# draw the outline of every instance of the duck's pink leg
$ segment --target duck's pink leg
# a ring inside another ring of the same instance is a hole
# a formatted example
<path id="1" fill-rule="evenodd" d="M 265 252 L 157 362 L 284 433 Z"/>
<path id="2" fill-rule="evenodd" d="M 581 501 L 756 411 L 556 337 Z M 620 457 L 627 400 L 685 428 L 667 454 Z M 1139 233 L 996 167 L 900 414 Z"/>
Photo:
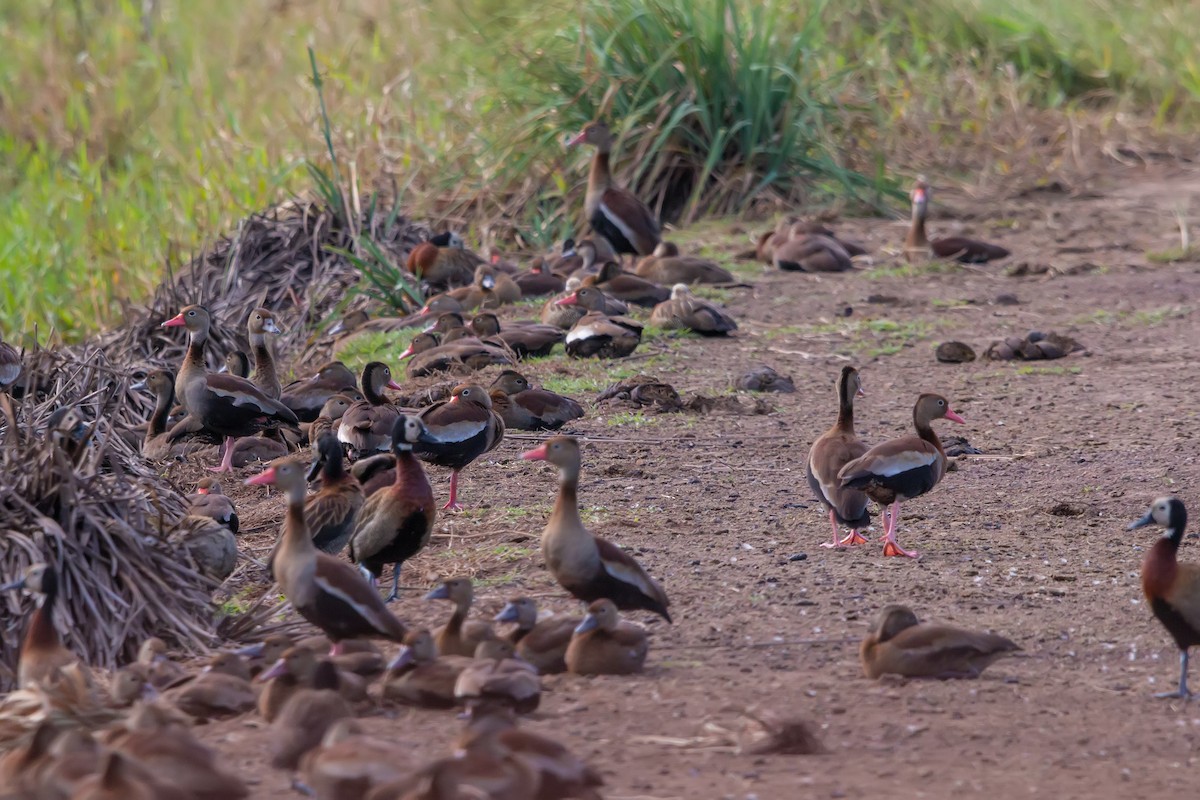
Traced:
<path id="1" fill-rule="evenodd" d="M 840 538 L 840 531 L 838 527 L 834 510 L 830 509 L 829 514 L 829 518 L 832 530 L 832 538 L 831 542 L 823 543 L 819 546 L 827 548 L 841 549 L 844 545 Z"/>
<path id="2" fill-rule="evenodd" d="M 233 471 L 232 459 L 234 450 L 234 445 L 236 441 L 235 437 L 227 436 L 225 439 L 223 455 L 220 465 L 216 467 L 210 467 L 208 470 L 219 473 Z"/>
<path id="3" fill-rule="evenodd" d="M 853 529 L 848 536 L 841 540 L 841 546 L 864 544 L 868 541 L 865 537 L 861 535 L 857 529 Z"/>
<path id="4" fill-rule="evenodd" d="M 884 556 L 899 556 L 913 558 L 917 558 L 918 554 L 914 551 L 906 551 L 899 546 L 896 540 L 895 533 L 898 524 L 900 504 L 898 500 L 893 502 L 890 511 L 890 521 L 886 528 L 885 537 Z"/>
<path id="5" fill-rule="evenodd" d="M 452 470 L 450 484 L 450 493 L 448 502 L 440 510 L 461 511 L 464 507 L 456 501 L 457 491 L 458 470 Z"/>

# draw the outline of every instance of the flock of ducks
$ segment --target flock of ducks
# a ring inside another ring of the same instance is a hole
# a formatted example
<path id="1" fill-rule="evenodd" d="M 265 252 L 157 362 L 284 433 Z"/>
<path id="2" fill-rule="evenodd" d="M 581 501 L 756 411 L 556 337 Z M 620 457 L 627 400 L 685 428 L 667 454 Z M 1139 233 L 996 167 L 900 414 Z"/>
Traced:
<path id="1" fill-rule="evenodd" d="M 387 364 L 371 361 L 358 377 L 338 361 L 286 386 L 279 380 L 269 339 L 282 331 L 269 309 L 255 309 L 246 323 L 250 354 L 233 352 L 217 374 L 205 368 L 205 349 L 214 321 L 201 305 L 187 306 L 162 325 L 185 328 L 190 343 L 178 373 L 152 370 L 141 383 L 157 400 L 140 444 L 148 460 L 190 456 L 220 444 L 218 474 L 259 461 L 268 465 L 245 483 L 278 488 L 284 500 L 283 518 L 267 567 L 296 612 L 320 632 L 303 638 L 276 635 L 238 651 L 217 651 L 198 672 L 172 660 L 163 641 L 148 639 L 135 662 L 110 676 L 107 703 L 127 711 L 96 735 L 43 722 L 23 743 L 0 758 L 0 784 L 30 798 L 240 798 L 250 792 L 191 732 L 193 722 L 256 713 L 269 728 L 272 766 L 298 774 L 297 786 L 320 798 L 492 798 L 598 798 L 602 777 L 561 744 L 520 727 L 519 717 L 539 708 L 543 674 L 628 675 L 642 671 L 650 649 L 645 627 L 622 619 L 621 612 L 643 611 L 672 623 L 667 591 L 629 553 L 588 530 L 579 513 L 580 441 L 571 435 L 553 435 L 520 457 L 556 467 L 559 493 L 540 540 L 546 570 L 566 594 L 583 604 L 583 614 L 541 614 L 531 597 L 513 597 L 491 621 L 471 617 L 475 589 L 469 577 L 450 577 L 424 596 L 453 606 L 446 624 L 434 631 L 409 625 L 392 611 L 402 566 L 428 545 L 438 514 L 459 509 L 459 473 L 499 445 L 508 429 L 555 431 L 585 413 L 577 401 L 534 386 L 516 369 L 522 359 L 547 355 L 560 343 L 572 357 L 620 358 L 637 348 L 644 325 L 628 316 L 631 305 L 650 309 L 649 324 L 725 336 L 738 327 L 723 309 L 692 294 L 689 284 L 733 284 L 734 277 L 712 262 L 678 253 L 643 202 L 613 183 L 608 161 L 614 135 L 598 121 L 570 141 L 595 146 L 585 207 L 594 234 L 520 274 L 499 259 L 479 260 L 454 234 L 441 234 L 413 249 L 406 266 L 432 295 L 419 313 L 396 319 L 343 318 L 335 330 L 340 336 L 425 326 L 402 356 L 407 377 L 503 368 L 490 387 L 468 377 L 443 397 L 415 396 L 396 403 L 385 392 L 404 390 Z M 916 558 L 896 541 L 901 504 L 932 491 L 946 473 L 947 457 L 932 422 L 965 422 L 940 394 L 920 394 L 913 407 L 914 433 L 868 446 L 854 432 L 854 400 L 866 394 L 857 369 L 844 367 L 837 382 L 837 422 L 811 446 L 807 462 L 808 484 L 827 510 L 833 535 L 824 547 L 844 548 L 866 542 L 872 500 L 883 513 L 883 555 Z M 972 678 L 1019 646 L 1002 636 L 920 621 L 905 605 L 885 607 L 859 648 L 866 677 L 892 674 L 917 678 Z M 1144 594 L 1182 652 L 1178 697 L 1187 698 L 1188 648 L 1200 643 L 1200 566 L 1177 563 L 1187 513 L 1178 498 L 1162 498 L 1130 528 L 1158 523 L 1165 531 L 1141 569 Z M 19 659 L 20 691 L 73 684 L 81 693 L 100 693 L 100 682 L 59 639 L 51 618 L 61 589 L 53 564 L 36 564 L 0 591 L 23 589 L 41 598 L 28 623 Z M 188 498 L 189 512 L 175 533 L 202 572 L 219 581 L 231 574 L 237 558 L 238 514 L 216 478 L 208 478 Z M 466 710 L 456 752 L 421 765 L 400 744 L 364 734 L 359 718 L 393 705 Z M 839 271 L 865 251 L 823 227 L 789 218 L 760 238 L 754 255 L 785 270 Z M 924 229 L 930 187 L 922 179 L 912 191 L 913 221 L 904 253 L 979 262 L 1008 255 L 1002 247 L 960 238 L 928 240 Z M 537 295 L 550 295 L 537 322 L 502 320 L 495 309 Z M 439 507 L 424 465 L 450 469 L 449 498 Z M 0 384 L 12 384 L 21 368 L 0 342 Z M 390 566 L 392 583 L 385 597 L 378 587 Z M 620 264 L 626 254 L 637 259 L 631 272 Z"/>

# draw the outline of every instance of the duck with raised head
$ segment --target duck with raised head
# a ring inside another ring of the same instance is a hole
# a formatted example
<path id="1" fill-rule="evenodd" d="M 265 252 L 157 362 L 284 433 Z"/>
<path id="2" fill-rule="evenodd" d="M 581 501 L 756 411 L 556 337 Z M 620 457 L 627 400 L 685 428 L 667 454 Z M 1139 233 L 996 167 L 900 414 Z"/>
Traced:
<path id="1" fill-rule="evenodd" d="M 639 627 L 622 621 L 614 603 L 607 599 L 600 599 L 590 604 L 587 614 L 576 628 L 566 651 L 564 660 L 568 671 L 575 674 L 586 675 L 612 674 L 617 675 L 634 674 L 642 671 L 648 650 L 648 645 L 645 631 Z"/>
<path id="2" fill-rule="evenodd" d="M 1154 616 L 1170 634 L 1180 652 L 1180 672 L 1178 689 L 1173 692 L 1158 694 L 1160 698 L 1186 699 L 1192 696 L 1187 684 L 1190 647 L 1200 645 L 1200 563 L 1179 563 L 1177 553 L 1184 538 L 1187 521 L 1186 507 L 1177 497 L 1163 497 L 1155 500 L 1145 515 L 1128 526 L 1129 531 L 1156 523 L 1165 530 L 1148 552 L 1142 566 L 1141 577 L 1143 592 Z"/>
<path id="3" fill-rule="evenodd" d="M 168 424 L 174 404 L 175 378 L 171 371 L 160 369 L 150 370 L 142 381 L 135 382 L 130 388 L 134 390 L 147 389 L 155 396 L 155 407 L 148 421 L 141 448 L 142 456 L 154 460 L 163 460 L 184 456 L 209 446 L 207 442 L 199 439 L 195 435 L 184 438 L 181 430 L 175 441 L 171 440 Z M 202 434 L 202 427 L 195 420 L 193 434 Z"/>
<path id="4" fill-rule="evenodd" d="M 317 663 L 310 687 L 300 688 L 286 701 L 271 725 L 269 746 L 272 766 L 284 769 L 296 769 L 302 756 L 319 745 L 329 727 L 340 720 L 354 718 L 354 712 L 339 691 L 339 675 L 334 663 L 322 658 Z"/>
<path id="5" fill-rule="evenodd" d="M 275 578 L 297 612 L 327 635 L 332 643 L 330 654 L 335 657 L 342 652 L 341 641 L 358 638 L 381 638 L 400 643 L 407 629 L 388 609 L 376 591 L 362 579 L 353 566 L 315 548 L 305 514 L 306 485 L 304 465 L 292 459 L 278 459 L 263 472 L 247 480 L 249 485 L 276 485 L 287 495 L 287 511 L 280 531 L 280 542 L 271 565 Z"/>
<path id="6" fill-rule="evenodd" d="M 292 382 L 283 388 L 280 400 L 293 411 L 302 422 L 312 422 L 319 416 L 325 404 L 335 395 L 346 393 L 353 395 L 358 393 L 357 377 L 342 361 L 332 361 L 321 366 L 316 373 L 309 377 Z"/>
<path id="7" fill-rule="evenodd" d="M 843 466 L 865 454 L 869 448 L 857 436 L 854 429 L 853 406 L 855 397 L 865 396 L 859 372 L 851 366 L 843 366 L 837 384 L 839 407 L 836 423 L 815 441 L 809 451 L 807 467 L 807 477 L 810 488 L 828 510 L 832 533 L 832 542 L 822 543 L 821 547 L 838 548 L 867 541 L 859 532 L 870 525 L 870 516 L 867 509 L 869 498 L 860 490 L 843 487 L 838 476 Z M 839 526 L 851 527 L 851 535 L 841 539 Z"/>
<path id="8" fill-rule="evenodd" d="M 1009 250 L 1001 246 L 964 237 L 949 237 L 929 240 L 926 233 L 926 222 L 930 192 L 930 186 L 923 177 L 918 177 L 911 194 L 912 223 L 904 243 L 905 259 L 910 262 L 924 262 L 934 258 L 949 259 L 964 263 L 984 263 L 1005 258 L 1011 254 Z"/>
<path id="9" fill-rule="evenodd" d="M 517 597 L 507 603 L 503 610 L 494 619 L 499 623 L 514 622 L 517 626 L 505 636 L 514 645 L 516 654 L 534 666 L 540 674 L 554 674 L 566 671 L 565 654 L 576 628 L 582 619 L 563 615 L 555 615 L 539 621 L 536 601 L 527 597 Z"/>
<path id="10" fill-rule="evenodd" d="M 507 640 L 494 638 L 481 641 L 476 648 L 473 661 L 459 675 L 455 684 L 455 696 L 458 702 L 468 705 L 482 701 L 505 705 L 520 713 L 530 713 L 536 710 L 540 702 L 541 682 L 537 670 L 530 664 L 516 656 L 514 646 Z"/>
<path id="11" fill-rule="evenodd" d="M 277 400 L 269 398 L 250 381 L 232 376 L 208 373 L 205 367 L 204 350 L 209 334 L 211 323 L 209 312 L 201 306 L 193 305 L 184 308 L 178 315 L 163 323 L 164 327 L 185 327 L 189 333 L 189 347 L 176 381 L 176 389 L 188 411 L 188 416 L 195 419 L 205 428 L 226 438 L 221 464 L 214 470 L 220 472 L 233 471 L 234 440 L 280 425 L 298 426 L 299 420 L 293 412 Z M 173 441 L 192 428 L 186 417 L 173 428 L 167 439 Z"/>
<path id="12" fill-rule="evenodd" d="M 499 342 L 510 349 L 520 358 L 549 356 L 555 345 L 565 340 L 565 332 L 557 326 L 537 323 L 502 327 L 498 316 L 491 312 L 484 312 L 475 316 L 470 322 L 470 331 L 476 336 L 484 340 Z"/>
<path id="13" fill-rule="evenodd" d="M 404 643 L 390 664 L 383 683 L 382 694 L 383 699 L 407 705 L 440 709 L 451 708 L 458 704 L 453 691 L 459 675 L 474 659 L 461 656 L 439 656 L 432 634 L 426 629 L 413 629 L 406 637 Z"/>
<path id="14" fill-rule="evenodd" d="M 318 457 L 311 466 L 307 477 L 310 481 L 319 472 L 321 481 L 319 490 L 309 495 L 305 503 L 305 515 L 313 537 L 313 543 L 319 550 L 331 554 L 339 553 L 349 540 L 359 512 L 364 504 L 365 498 L 362 488 L 355 477 L 346 471 L 344 454 L 340 443 L 332 432 L 327 432 L 317 441 Z"/>
<path id="15" fill-rule="evenodd" d="M 860 646 L 860 658 L 865 676 L 872 680 L 884 674 L 893 674 L 914 678 L 955 679 L 975 679 L 997 658 L 1022 649 L 1007 638 L 994 634 L 967 630 L 945 625 L 920 622 L 912 610 L 902 605 L 889 605 L 884 608 Z"/>
<path id="16" fill-rule="evenodd" d="M 158 637 L 148 637 L 140 646 L 135 664 L 144 672 L 145 680 L 156 690 L 165 689 L 183 680 L 187 674 L 180 664 L 170 659 L 165 641 Z"/>
<path id="17" fill-rule="evenodd" d="M 466 322 L 463 312 L 451 311 L 439 314 L 435 321 L 423 329 L 422 333 L 437 333 L 439 343 L 446 344 L 473 335 L 466 327 Z"/>
<path id="18" fill-rule="evenodd" d="M 250 375 L 252 367 L 250 358 L 243 350 L 234 350 L 227 353 L 222 366 L 218 369 L 218 373 L 227 374 L 244 379 L 250 379 Z"/>
<path id="19" fill-rule="evenodd" d="M 916 557 L 917 553 L 901 549 L 896 538 L 901 503 L 927 493 L 942 479 L 946 469 L 946 457 L 942 445 L 930 423 L 942 418 L 962 424 L 966 421 L 952 410 L 948 401 L 940 395 L 926 393 L 919 396 L 914 406 L 913 417 L 916 434 L 887 440 L 871 448 L 861 456 L 845 464 L 838 473 L 839 485 L 844 489 L 858 489 L 881 506 L 884 518 L 884 556 Z"/>
<path id="20" fill-rule="evenodd" d="M 527 378 L 515 370 L 505 370 L 492 382 L 489 393 L 495 410 L 501 415 L 506 427 L 519 430 L 554 430 L 573 420 L 584 416 L 584 410 L 581 405 L 572 399 L 544 389 L 531 387 Z"/>
<path id="21" fill-rule="evenodd" d="M 390 368 L 382 362 L 372 361 L 365 365 L 362 375 L 362 389 L 364 400 L 356 402 L 344 412 L 337 430 L 337 437 L 339 441 L 350 446 L 356 454 L 367 455 L 387 449 L 390 442 L 390 433 L 395 422 L 402 412 L 398 406 L 387 400 L 383 393 L 384 389 L 402 390 L 401 386 L 393 380 Z"/>
<path id="22" fill-rule="evenodd" d="M 678 283 L 673 286 L 669 299 L 655 306 L 650 317 L 650 324 L 666 329 L 684 329 L 693 331 L 704 336 L 724 336 L 737 329 L 737 322 L 720 307 L 694 295 L 686 284 Z"/>
<path id="23" fill-rule="evenodd" d="M 614 544 L 589 532 L 580 519 L 577 494 L 581 463 L 580 447 L 577 438 L 562 435 L 549 438 L 539 447 L 521 454 L 524 460 L 546 461 L 560 469 L 559 493 L 541 538 L 543 555 L 547 568 L 563 588 L 576 598 L 587 603 L 606 598 L 612 600 L 619 610 L 649 610 L 672 622 L 667 607 L 670 601 L 661 586 L 649 576 L 638 562 Z"/>
<path id="24" fill-rule="evenodd" d="M 457 486 L 459 473 L 478 458 L 498 446 L 504 435 L 505 427 L 502 419 L 494 410 L 488 392 L 476 384 L 459 384 L 454 389 L 449 400 L 436 403 L 422 410 L 419 415 L 433 441 L 421 441 L 414 449 L 418 458 L 429 463 L 451 469 L 449 499 L 441 510 L 461 510 L 462 506 L 457 501 Z"/>
<path id="25" fill-rule="evenodd" d="M 280 400 L 282 395 L 282 385 L 277 375 L 274 356 L 268 340 L 268 334 L 278 335 L 283 333 L 272 312 L 264 308 L 255 308 L 250 312 L 247 323 L 248 339 L 254 360 L 254 368 L 249 380 L 267 396 L 275 400 Z"/>
<path id="26" fill-rule="evenodd" d="M 26 568 L 21 577 L 0 587 L 0 592 L 14 589 L 23 590 L 39 598 L 22 641 L 17 668 L 18 687 L 24 689 L 54 685 L 61 680 L 68 669 L 81 668 L 87 677 L 80 658 L 62 644 L 52 619 L 60 590 L 58 571 L 53 565 L 46 563 L 35 563 Z"/>
<path id="27" fill-rule="evenodd" d="M 652 254 L 639 259 L 634 272 L 639 276 L 664 286 L 680 283 L 689 284 L 711 284 L 734 283 L 734 276 L 711 260 L 698 257 L 681 255 L 678 246 L 672 242 L 664 241 L 657 246 Z"/>
<path id="28" fill-rule="evenodd" d="M 466 249 L 462 238 L 452 232 L 444 232 L 414 247 L 407 257 L 406 269 L 434 290 L 440 290 L 467 285 L 473 281 L 475 269 L 484 260 L 476 254 Z"/>
<path id="29" fill-rule="evenodd" d="M 661 230 L 658 220 L 648 207 L 631 192 L 614 184 L 610 166 L 610 158 L 614 137 L 608 125 L 602 119 L 590 123 L 568 142 L 568 148 L 586 143 L 597 148 L 590 168 L 585 205 L 585 214 L 593 230 L 607 240 L 618 254 L 650 255 L 661 240 Z"/>
<path id="30" fill-rule="evenodd" d="M 500 348 L 471 338 L 460 339 L 444 345 L 437 333 L 425 332 L 413 338 L 409 346 L 398 358 L 402 359 L 413 358 L 406 368 L 406 374 L 411 378 L 425 377 L 440 372 L 461 372 L 479 370 L 493 364 L 510 365 L 514 362 L 509 354 Z"/>
<path id="31" fill-rule="evenodd" d="M 644 325 L 626 316 L 611 317 L 597 311 L 590 311 L 578 320 L 568 333 L 565 342 L 565 349 L 568 356 L 575 358 L 621 358 L 630 355 L 640 343 Z"/>
<path id="32" fill-rule="evenodd" d="M 579 245 L 580 253 L 584 260 L 584 266 L 581 271 L 588 273 L 581 278 L 582 286 L 590 286 L 602 290 L 608 296 L 626 303 L 647 307 L 651 307 L 669 298 L 669 290 L 634 273 L 624 271 L 619 263 L 612 261 L 606 262 L 593 269 L 595 249 L 589 241 Z"/>
<path id="33" fill-rule="evenodd" d="M 600 775 L 558 741 L 518 728 L 515 713 L 501 704 L 479 703 L 470 708 L 468 724 L 456 742 L 460 751 L 484 748 L 493 752 L 506 752 L 528 763 L 538 771 L 540 778 L 538 791 L 529 800 L 558 800 L 569 797 L 584 800 L 602 800 L 597 788 L 605 784 Z"/>
<path id="34" fill-rule="evenodd" d="M 484 621 L 467 619 L 474 597 L 472 581 L 468 578 L 460 577 L 445 580 L 426 595 L 425 600 L 449 599 L 454 603 L 454 611 L 449 621 L 435 633 L 435 642 L 440 655 L 473 656 L 479 643 L 497 637 L 491 625 Z"/>
<path id="35" fill-rule="evenodd" d="M 356 392 L 357 398 L 342 393 L 331 395 L 324 404 L 315 419 L 308 423 L 307 434 L 311 450 L 316 458 L 320 457 L 318 444 L 323 435 L 330 434 L 337 440 L 342 418 L 352 405 L 359 399 L 364 399 Z"/>
<path id="36" fill-rule="evenodd" d="M 357 516 L 348 544 L 350 558 L 371 581 L 370 586 L 376 585 L 386 565 L 393 564 L 393 584 L 387 602 L 397 598 L 401 565 L 421 550 L 429 541 L 436 516 L 436 505 L 430 484 L 422 466 L 414 455 L 416 445 L 436 442 L 421 419 L 410 415 L 401 415 L 394 424 L 392 432 L 392 450 L 394 458 L 394 479 L 391 485 L 367 497 Z M 372 587 L 372 596 L 379 598 Z"/>
<path id="37" fill-rule="evenodd" d="M 194 493 L 187 496 L 188 503 L 187 514 L 208 517 L 227 527 L 231 532 L 236 534 L 239 529 L 239 521 L 232 500 L 223 494 L 221 484 L 217 478 L 204 478 L 197 483 Z"/>

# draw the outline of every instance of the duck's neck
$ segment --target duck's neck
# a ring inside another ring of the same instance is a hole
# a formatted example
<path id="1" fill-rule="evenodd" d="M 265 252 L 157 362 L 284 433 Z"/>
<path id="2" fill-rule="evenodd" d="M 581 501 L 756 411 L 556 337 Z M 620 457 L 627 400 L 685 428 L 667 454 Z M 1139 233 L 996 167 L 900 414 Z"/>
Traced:
<path id="1" fill-rule="evenodd" d="M 148 422 L 146 439 L 149 439 L 163 434 L 166 430 L 166 425 L 174 398 L 174 393 L 172 387 L 168 386 L 158 393 L 154 410 Z"/>
<path id="2" fill-rule="evenodd" d="M 589 176 L 589 191 L 593 193 L 600 192 L 610 188 L 612 180 L 610 166 L 610 150 L 608 146 L 602 146 L 597 148 L 591 164 Z"/>
<path id="3" fill-rule="evenodd" d="M 455 601 L 455 609 L 450 619 L 447 624 L 447 631 L 457 633 L 462 629 L 470 608 L 471 600 L 467 599 L 466 601 Z"/>
<path id="4" fill-rule="evenodd" d="M 557 529 L 584 530 L 578 507 L 577 492 L 580 468 L 578 464 L 561 467 L 559 491 L 550 519 L 550 525 L 556 524 Z"/>
<path id="5" fill-rule="evenodd" d="M 189 345 L 183 362 L 177 378 L 177 385 L 185 385 L 198 377 L 202 378 L 206 372 L 204 352 L 208 336 L 208 330 L 192 331 L 189 337 Z M 181 390 L 180 395 L 185 394 Z"/>
<path id="6" fill-rule="evenodd" d="M 362 392 L 365 400 L 372 406 L 378 406 L 384 404 L 386 401 L 382 394 L 382 388 L 377 386 L 373 376 L 367 376 L 367 380 L 363 381 L 363 388 Z"/>
<path id="7" fill-rule="evenodd" d="M 282 557 L 296 560 L 311 559 L 315 561 L 316 553 L 307 524 L 304 511 L 306 491 L 303 483 L 288 488 L 288 503 L 280 539 L 278 552 L 275 561 Z"/>
<path id="8" fill-rule="evenodd" d="M 60 646 L 59 637 L 53 625 L 53 613 L 58 593 L 57 578 L 48 581 L 44 588 L 43 599 L 33 614 L 30 625 L 25 637 L 23 652 L 33 649 L 39 649 L 56 648 Z"/>
<path id="9" fill-rule="evenodd" d="M 918 436 L 925 441 L 935 446 L 939 453 L 944 456 L 944 450 L 940 441 L 930 422 L 919 418 L 914 412 L 914 424 Z"/>
<path id="10" fill-rule="evenodd" d="M 265 334 L 253 334 L 249 337 L 254 360 L 254 369 L 251 381 L 260 388 L 278 386 L 278 381 L 273 357 Z"/>
<path id="11" fill-rule="evenodd" d="M 850 376 L 848 375 L 841 378 L 839 382 L 839 409 L 835 428 L 845 433 L 854 434 L 854 417 L 853 404 L 854 392 L 851 387 Z"/>
<path id="12" fill-rule="evenodd" d="M 1163 598 L 1174 588 L 1178 572 L 1177 552 L 1183 538 L 1186 525 L 1186 513 L 1177 519 L 1173 517 L 1170 524 L 1150 549 L 1143 564 L 1141 576 L 1144 592 L 1149 599 Z"/>
<path id="13" fill-rule="evenodd" d="M 908 245 L 911 247 L 924 247 L 928 245 L 925 224 L 926 220 L 927 206 L 922 203 L 913 203 L 911 213 L 911 226 L 908 238 Z"/>
<path id="14" fill-rule="evenodd" d="M 341 452 L 335 452 L 324 458 L 322 466 L 322 481 L 323 485 L 331 485 L 341 483 L 346 479 L 347 473 L 345 469 L 344 460 L 343 456 Z"/>
<path id="15" fill-rule="evenodd" d="M 396 458 L 396 466 L 395 485 L 400 486 L 412 486 L 423 482 L 427 484 L 428 480 L 420 463 L 414 455 L 411 445 L 403 444 L 393 448 L 393 452 Z"/>

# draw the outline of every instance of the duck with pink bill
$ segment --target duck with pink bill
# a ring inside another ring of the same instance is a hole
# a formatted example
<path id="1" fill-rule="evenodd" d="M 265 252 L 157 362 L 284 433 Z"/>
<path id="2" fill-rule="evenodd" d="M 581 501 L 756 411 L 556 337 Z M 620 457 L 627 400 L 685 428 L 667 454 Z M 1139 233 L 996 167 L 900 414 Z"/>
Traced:
<path id="1" fill-rule="evenodd" d="M 946 458 L 944 449 L 931 424 L 935 420 L 944 419 L 963 424 L 964 419 L 954 412 L 945 398 L 936 394 L 921 394 L 912 410 L 916 434 L 888 440 L 867 450 L 863 455 L 845 464 L 838 473 L 841 488 L 858 489 L 882 507 L 884 518 L 884 556 L 917 557 L 917 552 L 903 550 L 895 540 L 901 503 L 929 492 L 946 473 Z"/>

